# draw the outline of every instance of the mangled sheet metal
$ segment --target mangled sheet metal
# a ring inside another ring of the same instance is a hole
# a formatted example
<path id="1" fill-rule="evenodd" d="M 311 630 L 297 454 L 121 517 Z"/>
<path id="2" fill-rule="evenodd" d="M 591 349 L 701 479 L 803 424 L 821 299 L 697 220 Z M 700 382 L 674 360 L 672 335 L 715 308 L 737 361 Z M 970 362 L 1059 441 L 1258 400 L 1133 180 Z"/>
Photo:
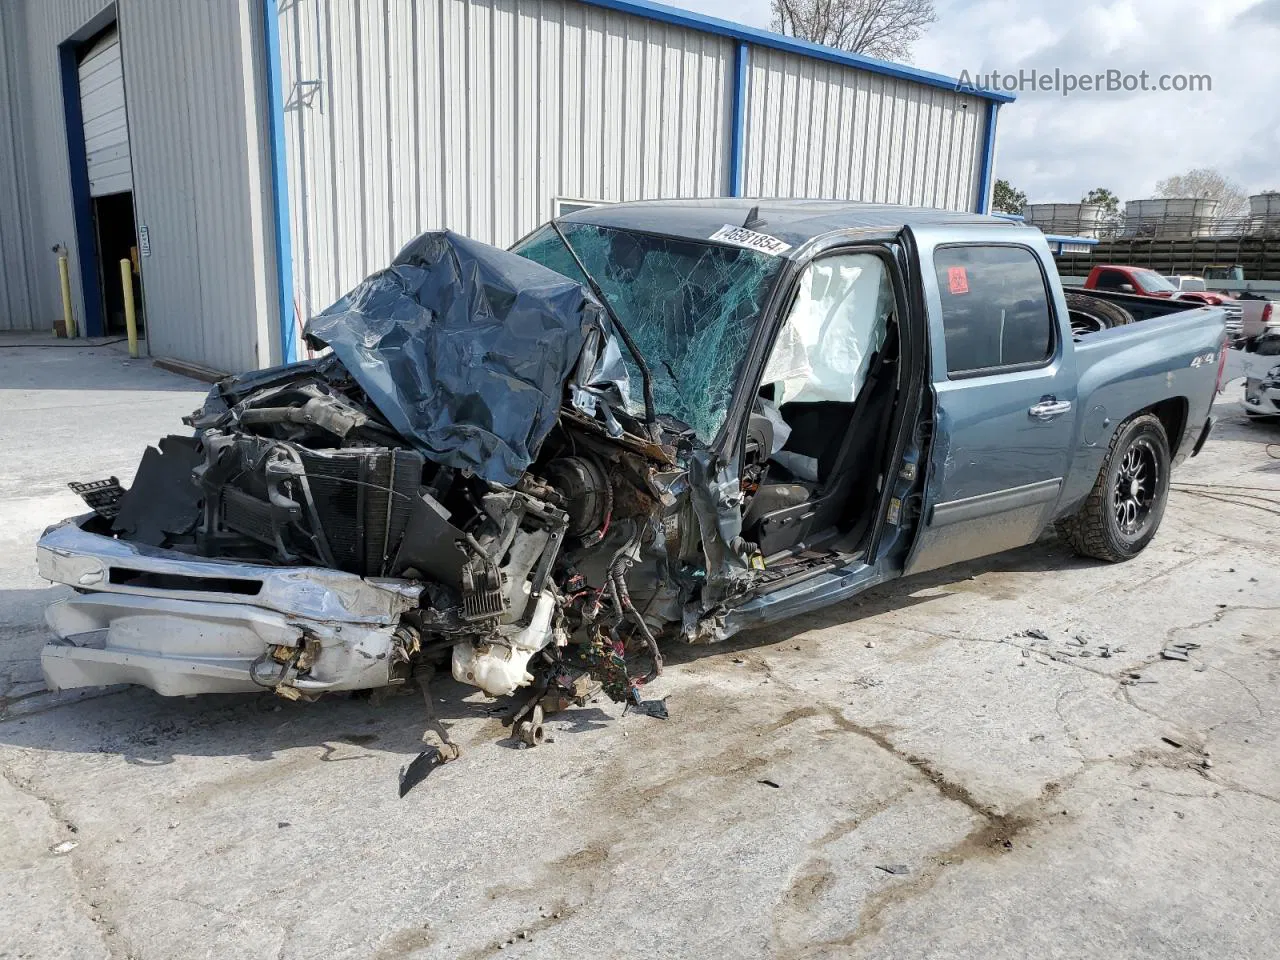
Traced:
<path id="1" fill-rule="evenodd" d="M 583 286 L 528 259 L 446 231 L 422 234 L 402 249 L 389 267 L 372 275 L 332 306 L 308 321 L 305 338 L 316 347 L 329 347 L 394 430 L 435 463 L 472 472 L 489 481 L 512 486 L 532 462 L 541 443 L 556 423 L 565 384 L 592 332 L 602 334 L 602 310 Z"/>
<path id="2" fill-rule="evenodd" d="M 577 280 L 526 258 L 446 232 L 425 234 L 305 327 L 310 344 L 330 349 L 311 360 L 222 380 L 187 421 L 196 435 L 167 437 L 146 454 L 129 491 L 112 480 L 76 485 L 96 512 L 49 529 L 39 547 L 41 572 L 80 591 L 47 614 L 58 639 L 43 654 L 51 687 L 138 682 L 166 694 L 267 689 L 292 699 L 311 699 L 325 692 L 427 683 L 437 669 L 492 696 L 522 695 L 507 720 L 528 744 L 540 742 L 542 712 L 581 702 L 598 690 L 639 706 L 641 685 L 662 671 L 662 635 L 704 639 L 723 625 L 722 601 L 746 581 L 753 545 L 742 542 L 736 480 L 712 461 L 706 441 L 729 393 L 707 394 L 707 364 L 680 359 L 712 340 L 732 344 L 711 373 L 726 383 L 740 361 L 752 304 L 773 275 L 755 255 L 730 248 L 676 250 L 668 239 L 626 248 L 625 263 L 602 265 L 600 237 L 581 238 L 588 262 L 606 278 L 609 298 L 627 307 L 661 372 L 662 417 L 630 396 L 638 371 L 649 393 L 650 373 L 617 314 Z M 684 278 L 660 304 L 645 296 L 665 268 Z"/>

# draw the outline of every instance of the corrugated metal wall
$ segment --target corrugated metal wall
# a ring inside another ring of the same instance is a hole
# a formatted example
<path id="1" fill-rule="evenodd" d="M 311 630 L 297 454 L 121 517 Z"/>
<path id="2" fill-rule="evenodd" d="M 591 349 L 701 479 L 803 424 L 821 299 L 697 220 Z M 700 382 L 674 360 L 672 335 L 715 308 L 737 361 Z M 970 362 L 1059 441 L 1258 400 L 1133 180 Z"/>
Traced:
<path id="1" fill-rule="evenodd" d="M 423 229 L 448 227 L 497 245 L 507 245 L 551 216 L 555 197 L 613 200 L 728 194 L 736 40 L 566 0 L 297 0 L 281 7 L 281 26 L 296 297 L 299 314 L 308 318 L 387 261 L 404 242 Z M 972 210 L 977 206 L 985 116 L 983 99 L 752 45 L 746 95 L 744 194 L 844 198 Z"/>
<path id="2" fill-rule="evenodd" d="M 295 300 L 302 319 L 328 305 L 423 229 L 448 227 L 503 246 L 552 216 L 555 197 L 612 200 L 728 194 L 736 39 L 566 0 L 165 0 L 118 0 L 138 223 L 150 231 L 152 256 L 142 261 L 151 353 L 237 370 L 270 363 L 277 327 L 262 3 L 272 4 L 280 17 Z M 744 192 L 750 195 L 832 197 L 973 209 L 977 202 L 983 144 L 984 100 L 752 44 L 745 104 Z M 7 0 L 0 53 L 0 253 L 17 266 L 0 276 L 0 328 L 49 328 L 59 313 L 54 243 L 75 247 L 57 46 L 110 5 L 104 0 Z M 72 258 L 76 315 L 82 318 L 78 256 Z"/>
<path id="3" fill-rule="evenodd" d="M 563 0 L 298 0 L 281 11 L 296 296 L 304 319 L 330 303 L 370 272 L 384 265 L 402 244 L 424 229 L 447 227 L 504 247 L 550 217 L 554 197 L 614 200 L 722 194 L 727 190 L 734 43 L 728 39 Z"/>
<path id="4" fill-rule="evenodd" d="M 26 34 L 24 7 L 0 2 L 0 263 L 6 265 L 0 271 L 0 330 L 30 330 L 39 311 L 33 263 L 25 248 L 25 239 L 32 228 L 25 152 L 16 147 L 26 139 L 26 71 L 19 66 L 25 59 L 23 40 Z"/>
<path id="5" fill-rule="evenodd" d="M 192 361 L 227 370 L 251 369 L 270 362 L 275 312 L 270 295 L 274 281 L 274 260 L 262 212 L 268 172 L 261 0 L 211 0 L 177 4 L 167 0 L 118 0 L 118 15 L 131 146 L 136 218 L 150 230 L 152 256 L 141 261 L 150 354 Z M 53 244 L 70 247 L 74 307 L 79 324 L 85 316 L 79 271 L 98 267 L 81 263 L 76 250 L 58 47 L 111 5 L 103 0 L 5 0 L 3 49 L 25 78 L 18 121 L 0 111 L 0 142 L 0 246 L 10 248 L 10 223 L 20 232 L 18 260 L 30 271 L 29 293 L 16 282 L 23 274 L 7 269 L 0 290 L 0 329 L 50 329 L 61 312 Z M 2 169 L 8 155 L 25 171 L 27 218 L 10 217 L 13 187 L 25 182 Z M 104 283 L 120 283 L 117 265 L 108 264 L 102 274 Z M 26 29 L 11 32 L 10 21 Z"/>
<path id="6" fill-rule="evenodd" d="M 0 121 L 0 138 L 0 169 L 10 156 L 17 174 L 12 180 L 0 179 L 0 230 L 11 258 L 0 281 L 8 295 L 0 298 L 0 330 L 50 330 L 61 312 L 56 260 L 51 250 L 55 243 L 75 245 L 57 51 L 57 45 L 109 5 L 107 0 L 29 0 L 25 3 L 3 2 L 2 44 L 13 81 L 9 86 L 9 129 Z M 84 317 L 79 278 L 80 258 L 73 256 L 71 262 L 74 307 L 77 318 Z"/>
<path id="7" fill-rule="evenodd" d="M 749 61 L 744 184 L 745 196 L 829 198 L 966 210 L 976 209 L 980 185 L 986 103 L 982 99 L 753 45 Z"/>
<path id="8" fill-rule="evenodd" d="M 265 97 L 259 0 L 203 0 L 195 4 L 158 0 L 122 0 L 119 7 L 134 178 L 136 222 L 148 228 L 152 255 L 141 260 L 151 355 L 191 360 L 222 370 L 252 369 L 270 363 L 268 332 L 274 323 L 269 284 L 274 283 L 274 260 L 262 237 L 262 192 L 268 168 L 263 111 L 256 109 L 253 94 Z M 246 91 L 246 68 L 255 86 Z M 254 47 L 245 48 L 245 29 Z"/>

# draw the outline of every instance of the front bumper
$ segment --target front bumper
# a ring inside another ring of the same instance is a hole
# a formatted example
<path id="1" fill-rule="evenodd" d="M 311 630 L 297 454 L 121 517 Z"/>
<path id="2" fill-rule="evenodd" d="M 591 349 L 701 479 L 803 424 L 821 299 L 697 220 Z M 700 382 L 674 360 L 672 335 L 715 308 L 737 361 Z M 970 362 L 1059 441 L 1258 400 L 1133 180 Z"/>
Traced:
<path id="1" fill-rule="evenodd" d="M 275 685 L 252 677 L 250 670 L 274 649 L 306 649 L 308 667 L 287 679 L 299 695 L 385 686 L 389 681 L 394 632 L 402 613 L 416 606 L 419 588 L 404 581 L 370 579 L 323 568 L 286 568 L 190 557 L 181 553 L 129 543 L 83 530 L 84 517 L 48 528 L 36 547 L 42 577 L 74 587 L 79 595 L 51 604 L 45 617 L 57 638 L 42 650 L 42 667 L 50 689 L 138 682 L 164 695 L 254 691 Z"/>
<path id="2" fill-rule="evenodd" d="M 1268 378 L 1251 378 L 1246 379 L 1243 402 L 1247 411 L 1257 416 L 1280 416 L 1280 380 Z"/>

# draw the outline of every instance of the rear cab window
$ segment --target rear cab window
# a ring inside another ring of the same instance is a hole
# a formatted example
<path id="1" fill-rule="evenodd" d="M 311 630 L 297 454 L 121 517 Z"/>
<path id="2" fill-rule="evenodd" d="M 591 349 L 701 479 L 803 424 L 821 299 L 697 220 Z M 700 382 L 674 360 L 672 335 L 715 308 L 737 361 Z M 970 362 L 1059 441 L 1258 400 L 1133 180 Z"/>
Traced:
<path id="1" fill-rule="evenodd" d="M 933 254 L 940 296 L 947 374 L 953 378 L 1038 366 L 1049 362 L 1055 353 L 1056 329 L 1046 279 L 1038 258 L 1028 248 L 1008 245 L 939 246 Z"/>

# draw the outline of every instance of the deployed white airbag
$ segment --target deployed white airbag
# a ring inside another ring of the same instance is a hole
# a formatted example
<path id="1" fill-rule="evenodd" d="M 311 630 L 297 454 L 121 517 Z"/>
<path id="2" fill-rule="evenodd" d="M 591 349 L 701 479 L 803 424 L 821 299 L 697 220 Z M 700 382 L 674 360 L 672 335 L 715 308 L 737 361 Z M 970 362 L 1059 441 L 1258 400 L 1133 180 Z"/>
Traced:
<path id="1" fill-rule="evenodd" d="M 864 383 L 871 358 L 884 342 L 886 318 L 892 310 L 892 293 L 883 262 L 878 256 L 860 253 L 836 255 L 815 261 L 802 274 L 796 300 L 770 356 L 763 378 L 763 384 L 775 384 L 774 401 L 779 405 L 790 402 L 854 401 Z"/>

